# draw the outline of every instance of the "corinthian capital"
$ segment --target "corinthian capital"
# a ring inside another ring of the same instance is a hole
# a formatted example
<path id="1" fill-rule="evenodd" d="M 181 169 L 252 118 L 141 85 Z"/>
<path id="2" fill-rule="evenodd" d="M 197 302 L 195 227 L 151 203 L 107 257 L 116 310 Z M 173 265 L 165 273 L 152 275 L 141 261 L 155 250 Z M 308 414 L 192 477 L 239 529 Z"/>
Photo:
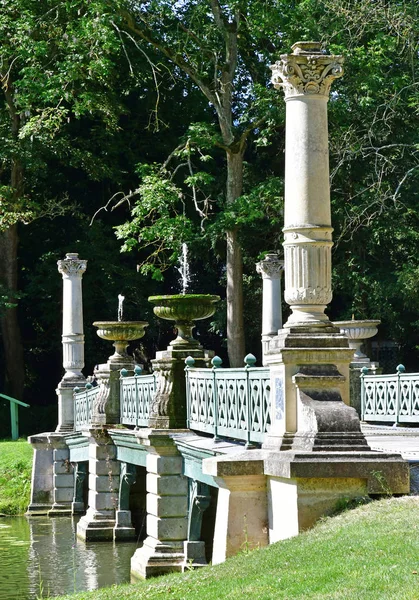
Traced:
<path id="1" fill-rule="evenodd" d="M 278 254 L 267 254 L 263 261 L 256 264 L 256 270 L 258 274 L 262 275 L 262 279 L 280 279 L 284 268 L 284 261 L 279 259 Z"/>
<path id="2" fill-rule="evenodd" d="M 320 42 L 298 42 L 292 46 L 293 54 L 281 56 L 280 60 L 270 67 L 272 71 L 272 83 L 276 89 L 283 88 L 286 99 L 298 96 L 311 95 L 318 95 L 328 97 L 333 80 L 342 76 L 343 72 L 342 64 L 344 60 L 343 56 L 330 55 L 323 53 Z"/>
<path id="3" fill-rule="evenodd" d="M 78 253 L 67 253 L 65 259 L 57 261 L 58 270 L 62 275 L 67 277 L 76 276 L 81 277 L 86 270 L 87 265 L 87 261 L 78 259 Z"/>

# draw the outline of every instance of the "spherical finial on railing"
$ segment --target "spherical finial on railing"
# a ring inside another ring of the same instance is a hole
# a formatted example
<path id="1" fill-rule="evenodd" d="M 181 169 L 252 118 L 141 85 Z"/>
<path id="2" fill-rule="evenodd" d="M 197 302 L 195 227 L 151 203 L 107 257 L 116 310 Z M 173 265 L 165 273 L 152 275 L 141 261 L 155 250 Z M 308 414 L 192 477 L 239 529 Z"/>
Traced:
<path id="1" fill-rule="evenodd" d="M 364 376 L 368 374 L 369 370 L 369 368 L 364 366 L 363 368 L 362 366 L 361 372 L 363 376 L 364 374 Z"/>
<path id="2" fill-rule="evenodd" d="M 137 376 L 141 375 L 141 374 L 143 370 L 141 366 L 140 365 L 136 365 L 134 369 L 135 376 L 136 374 Z"/>
<path id="3" fill-rule="evenodd" d="M 127 377 L 128 375 L 128 370 L 124 368 L 122 369 L 121 369 L 120 373 L 121 377 Z"/>
<path id="4" fill-rule="evenodd" d="M 190 367 L 191 368 L 194 366 L 195 362 L 194 358 L 192 356 L 188 356 L 185 360 L 186 367 Z"/>
<path id="5" fill-rule="evenodd" d="M 93 388 L 92 384 L 89 382 L 88 381 L 85 385 L 85 389 L 87 389 L 88 390 Z"/>
<path id="6" fill-rule="evenodd" d="M 396 368 L 396 369 L 399 374 L 403 374 L 406 370 L 405 366 L 401 364 L 399 364 Z"/>
<path id="7" fill-rule="evenodd" d="M 214 356 L 212 360 L 211 359 L 211 363 L 215 369 L 221 367 L 223 361 L 222 360 L 219 356 Z"/>
<path id="8" fill-rule="evenodd" d="M 244 359 L 245 364 L 249 367 L 253 367 L 255 364 L 257 359 L 256 358 L 253 354 L 249 353 Z"/>
<path id="9" fill-rule="evenodd" d="M 80 392 L 81 391 L 79 387 L 77 386 L 73 388 L 73 393 L 75 394 Z"/>

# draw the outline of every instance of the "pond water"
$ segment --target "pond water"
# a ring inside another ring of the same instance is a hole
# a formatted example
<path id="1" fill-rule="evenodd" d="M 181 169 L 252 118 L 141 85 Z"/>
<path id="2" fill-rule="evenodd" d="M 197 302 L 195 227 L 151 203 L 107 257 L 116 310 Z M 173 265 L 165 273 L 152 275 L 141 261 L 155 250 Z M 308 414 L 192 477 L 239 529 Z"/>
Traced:
<path id="1" fill-rule="evenodd" d="M 35 600 L 41 597 L 50 597 L 62 594 L 96 589 L 118 583 L 130 582 L 130 560 L 137 546 L 135 542 L 92 542 L 86 543 L 76 538 L 77 518 L 63 517 L 52 518 L 44 517 L 29 518 L 21 517 L 0 518 L 0 600 Z"/>

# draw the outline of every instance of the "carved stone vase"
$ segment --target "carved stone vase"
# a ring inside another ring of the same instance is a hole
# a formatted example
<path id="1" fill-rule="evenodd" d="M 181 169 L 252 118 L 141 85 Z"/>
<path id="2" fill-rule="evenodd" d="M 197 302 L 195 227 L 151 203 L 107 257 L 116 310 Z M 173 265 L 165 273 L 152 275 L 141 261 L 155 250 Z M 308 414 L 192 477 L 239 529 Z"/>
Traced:
<path id="1" fill-rule="evenodd" d="M 370 338 L 376 335 L 378 330 L 378 325 L 382 322 L 379 320 L 349 320 L 347 321 L 342 321 L 334 322 L 334 325 L 339 328 L 341 333 L 345 334 L 348 338 L 350 348 L 354 349 L 354 354 L 353 361 L 359 362 L 367 360 L 370 363 L 368 356 L 362 352 L 361 348 L 365 340 Z"/>
<path id="2" fill-rule="evenodd" d="M 95 400 L 92 413 L 92 425 L 115 424 L 120 422 L 120 389 L 119 378 L 121 369 L 134 370 L 134 359 L 128 355 L 126 350 L 129 342 L 143 337 L 148 323 L 143 321 L 99 321 L 92 324 L 98 328 L 97 335 L 103 339 L 112 341 L 115 348 L 114 354 L 110 356 L 107 362 L 96 367 L 95 372 L 100 388 Z"/>
<path id="3" fill-rule="evenodd" d="M 215 311 L 215 304 L 220 300 L 219 296 L 211 295 L 180 294 L 168 296 L 153 296 L 148 299 L 154 306 L 154 312 L 157 316 L 166 320 L 174 321 L 177 329 L 177 337 L 170 344 L 166 350 L 157 352 L 156 357 L 152 362 L 154 371 L 158 376 L 157 389 L 150 408 L 149 426 L 159 428 L 183 428 L 186 424 L 186 392 L 184 370 L 184 361 L 190 354 L 196 360 L 196 366 L 203 367 L 208 366 L 213 354 L 204 350 L 197 340 L 193 338 L 192 331 L 195 325 L 195 321 L 207 318 L 213 315 Z"/>
<path id="4" fill-rule="evenodd" d="M 177 338 L 171 342 L 170 346 L 193 347 L 200 347 L 199 342 L 192 336 L 192 331 L 195 326 L 194 321 L 205 319 L 213 315 L 215 311 L 215 305 L 221 298 L 215 295 L 193 294 L 181 294 L 177 295 L 150 296 L 148 300 L 154 305 L 154 313 L 159 317 L 166 320 L 173 320 L 177 329 Z"/>

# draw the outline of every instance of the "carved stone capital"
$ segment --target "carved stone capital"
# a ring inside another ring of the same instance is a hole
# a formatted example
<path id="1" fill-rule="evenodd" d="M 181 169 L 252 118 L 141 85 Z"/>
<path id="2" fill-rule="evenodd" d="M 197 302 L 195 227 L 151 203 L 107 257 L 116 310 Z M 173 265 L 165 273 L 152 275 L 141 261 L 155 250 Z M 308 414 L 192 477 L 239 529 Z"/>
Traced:
<path id="1" fill-rule="evenodd" d="M 329 55 L 322 51 L 320 42 L 298 42 L 292 46 L 293 54 L 287 54 L 281 55 L 280 60 L 270 67 L 272 71 L 272 83 L 276 89 L 283 88 L 286 100 L 295 97 L 309 95 L 322 96 L 328 98 L 332 82 L 343 75 L 343 69 L 342 64 L 344 60 L 343 56 Z"/>
<path id="2" fill-rule="evenodd" d="M 87 260 L 80 260 L 77 253 L 67 253 L 65 259 L 57 261 L 58 271 L 65 277 L 79 277 L 81 278 L 87 267 Z"/>
<path id="3" fill-rule="evenodd" d="M 280 279 L 284 268 L 284 261 L 279 259 L 278 255 L 274 254 L 267 254 L 263 261 L 256 264 L 256 269 L 257 273 L 261 275 L 263 279 Z"/>

